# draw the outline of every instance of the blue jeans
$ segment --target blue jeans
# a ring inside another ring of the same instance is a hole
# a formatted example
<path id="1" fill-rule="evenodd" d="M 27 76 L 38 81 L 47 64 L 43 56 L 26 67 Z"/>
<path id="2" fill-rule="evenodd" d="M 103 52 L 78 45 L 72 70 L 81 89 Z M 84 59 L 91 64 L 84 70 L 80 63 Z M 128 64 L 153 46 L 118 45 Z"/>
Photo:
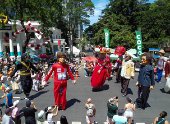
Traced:
<path id="1" fill-rule="evenodd" d="M 162 75 L 163 71 L 163 68 L 161 71 L 158 67 L 157 69 L 157 73 L 158 79 L 155 81 L 160 82 L 161 80 Z"/>
<path id="2" fill-rule="evenodd" d="M 85 76 L 87 76 L 87 71 L 88 70 L 84 69 L 85 73 Z"/>

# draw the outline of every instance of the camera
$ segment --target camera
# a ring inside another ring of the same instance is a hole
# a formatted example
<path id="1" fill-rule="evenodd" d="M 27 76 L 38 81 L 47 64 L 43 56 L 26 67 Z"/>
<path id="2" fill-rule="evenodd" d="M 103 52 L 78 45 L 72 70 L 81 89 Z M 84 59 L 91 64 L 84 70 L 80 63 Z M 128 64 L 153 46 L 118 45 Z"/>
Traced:
<path id="1" fill-rule="evenodd" d="M 116 96 L 116 99 L 118 99 L 118 96 Z"/>

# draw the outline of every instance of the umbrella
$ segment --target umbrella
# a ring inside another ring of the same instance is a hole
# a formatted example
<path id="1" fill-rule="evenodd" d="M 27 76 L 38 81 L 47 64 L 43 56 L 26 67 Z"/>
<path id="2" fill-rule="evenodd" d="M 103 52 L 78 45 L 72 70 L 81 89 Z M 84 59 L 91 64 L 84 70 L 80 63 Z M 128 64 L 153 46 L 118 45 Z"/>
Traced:
<path id="1" fill-rule="evenodd" d="M 2 54 L 0 54 L 0 57 L 6 57 Z"/>
<path id="2" fill-rule="evenodd" d="M 33 60 L 33 62 L 41 60 L 40 59 L 38 56 L 34 55 L 30 55 L 30 56 Z"/>
<path id="3" fill-rule="evenodd" d="M 100 52 L 100 49 L 99 48 L 95 48 L 95 52 Z"/>
<path id="4" fill-rule="evenodd" d="M 94 61 L 98 60 L 94 57 L 85 57 L 81 59 L 84 59 L 82 60 L 89 61 Z"/>
<path id="5" fill-rule="evenodd" d="M 2 84 L 0 88 L 2 91 L 2 89 L 6 89 L 8 87 L 6 86 L 8 85 Z"/>
<path id="6" fill-rule="evenodd" d="M 126 49 L 122 46 L 118 46 L 115 51 L 114 54 L 118 54 L 116 55 L 121 56 L 125 54 L 126 53 Z"/>
<path id="7" fill-rule="evenodd" d="M 37 56 L 40 58 L 49 58 L 49 56 L 45 54 L 41 54 Z"/>
<path id="8" fill-rule="evenodd" d="M 111 60 L 117 60 L 118 56 L 119 55 L 111 54 L 110 57 Z M 133 60 L 137 60 L 136 61 L 140 60 L 140 58 L 132 54 Z M 125 58 L 124 55 L 123 58 Z"/>

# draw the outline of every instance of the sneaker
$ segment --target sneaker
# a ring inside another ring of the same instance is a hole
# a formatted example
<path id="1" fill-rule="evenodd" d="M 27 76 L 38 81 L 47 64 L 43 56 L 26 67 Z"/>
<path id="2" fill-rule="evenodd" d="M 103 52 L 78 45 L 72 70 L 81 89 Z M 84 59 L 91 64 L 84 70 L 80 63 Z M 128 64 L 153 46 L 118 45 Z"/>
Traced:
<path id="1" fill-rule="evenodd" d="M 29 100 L 29 98 L 27 97 L 23 98 L 26 100 Z"/>

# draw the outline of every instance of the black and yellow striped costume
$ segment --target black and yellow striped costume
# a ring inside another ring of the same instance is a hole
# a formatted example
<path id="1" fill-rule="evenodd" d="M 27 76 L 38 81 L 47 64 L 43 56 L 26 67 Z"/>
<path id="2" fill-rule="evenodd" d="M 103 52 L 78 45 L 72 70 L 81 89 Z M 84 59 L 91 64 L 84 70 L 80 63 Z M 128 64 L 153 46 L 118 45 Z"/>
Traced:
<path id="1" fill-rule="evenodd" d="M 20 70 L 20 76 L 21 84 L 23 88 L 24 94 L 28 97 L 32 88 L 32 84 L 33 84 L 30 71 L 31 68 L 37 72 L 39 72 L 33 65 L 30 61 L 25 62 L 23 61 L 18 61 L 18 63 L 15 68 L 11 75 L 10 74 L 11 79 L 17 71 Z"/>

